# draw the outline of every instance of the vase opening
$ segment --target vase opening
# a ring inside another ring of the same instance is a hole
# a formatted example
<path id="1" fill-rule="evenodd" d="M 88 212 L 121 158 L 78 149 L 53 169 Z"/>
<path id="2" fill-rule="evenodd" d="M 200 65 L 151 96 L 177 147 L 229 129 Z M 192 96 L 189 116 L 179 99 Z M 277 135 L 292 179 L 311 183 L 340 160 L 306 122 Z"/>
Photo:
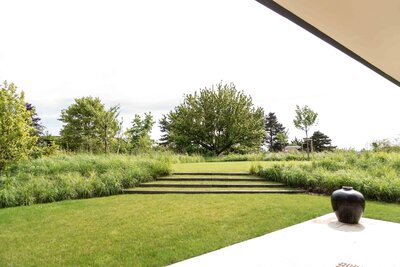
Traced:
<path id="1" fill-rule="evenodd" d="M 348 190 L 352 190 L 354 188 L 350 186 L 342 186 L 342 189 L 348 191 Z"/>

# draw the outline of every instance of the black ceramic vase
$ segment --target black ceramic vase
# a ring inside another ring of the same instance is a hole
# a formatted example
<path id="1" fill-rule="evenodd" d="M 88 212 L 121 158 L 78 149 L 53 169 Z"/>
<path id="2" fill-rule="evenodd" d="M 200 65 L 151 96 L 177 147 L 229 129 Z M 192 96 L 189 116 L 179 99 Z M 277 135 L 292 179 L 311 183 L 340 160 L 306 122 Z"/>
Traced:
<path id="1" fill-rule="evenodd" d="M 342 189 L 337 190 L 332 193 L 331 197 L 331 201 L 332 207 L 339 221 L 343 223 L 354 224 L 358 223 L 365 208 L 365 200 L 363 195 L 349 186 L 343 186 Z"/>

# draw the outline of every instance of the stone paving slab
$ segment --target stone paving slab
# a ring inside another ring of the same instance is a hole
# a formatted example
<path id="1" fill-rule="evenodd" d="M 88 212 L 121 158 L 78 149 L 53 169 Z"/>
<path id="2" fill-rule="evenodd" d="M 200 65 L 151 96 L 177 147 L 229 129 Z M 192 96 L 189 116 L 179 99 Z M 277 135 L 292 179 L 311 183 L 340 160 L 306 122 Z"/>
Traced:
<path id="1" fill-rule="evenodd" d="M 364 218 L 356 225 L 344 224 L 337 221 L 335 214 L 331 213 L 314 219 L 255 238 L 171 265 L 175 267 L 195 266 L 261 266 L 284 267 L 322 267 L 326 266 L 333 267 L 339 266 L 358 267 L 400 267 L 400 224 Z"/>

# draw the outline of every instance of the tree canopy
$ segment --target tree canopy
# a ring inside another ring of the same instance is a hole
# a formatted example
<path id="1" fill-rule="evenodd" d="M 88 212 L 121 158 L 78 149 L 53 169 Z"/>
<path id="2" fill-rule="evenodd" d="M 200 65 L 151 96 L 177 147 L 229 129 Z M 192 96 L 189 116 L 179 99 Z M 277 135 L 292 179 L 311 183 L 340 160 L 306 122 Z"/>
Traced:
<path id="1" fill-rule="evenodd" d="M 45 127 L 41 124 L 41 120 L 36 111 L 36 107 L 29 103 L 25 103 L 25 108 L 30 112 L 31 116 L 31 125 L 35 130 L 34 134 L 37 136 L 41 136 L 45 133 L 44 132 Z"/>
<path id="2" fill-rule="evenodd" d="M 154 142 L 151 138 L 150 135 L 153 126 L 155 122 L 150 112 L 145 114 L 143 119 L 136 113 L 132 122 L 132 127 L 127 130 L 126 134 L 128 138 L 128 142 L 130 146 L 130 150 L 134 152 L 141 152 L 148 151 L 152 146 Z"/>
<path id="3" fill-rule="evenodd" d="M 219 83 L 214 87 L 201 89 L 193 94 L 185 95 L 183 103 L 177 106 L 160 120 L 161 130 L 163 134 L 162 140 L 164 144 L 168 144 L 177 150 L 183 152 L 203 152 L 218 155 L 227 152 L 234 151 L 239 152 L 259 149 L 265 135 L 264 122 L 264 112 L 262 108 L 258 107 L 254 107 L 251 97 L 246 95 L 241 91 L 237 90 L 234 84 L 225 84 Z"/>
<path id="4" fill-rule="evenodd" d="M 98 136 L 101 140 L 103 144 L 104 152 L 107 153 L 109 152 L 110 143 L 113 142 L 115 137 L 121 126 L 118 120 L 119 112 L 119 108 L 120 110 L 119 104 L 111 107 L 107 110 L 105 109 L 97 111 L 95 117 L 95 126 Z"/>
<path id="5" fill-rule="evenodd" d="M 303 107 L 298 107 L 300 106 L 296 105 L 296 111 L 295 109 L 296 115 L 294 120 L 293 120 L 295 127 L 299 129 L 304 131 L 306 135 L 306 138 L 308 138 L 308 133 L 311 127 L 317 123 L 317 121 L 318 113 L 315 112 L 310 108 L 307 105 Z"/>
<path id="6" fill-rule="evenodd" d="M 60 119 L 64 124 L 60 132 L 61 136 L 61 143 L 65 149 L 75 151 L 81 151 L 98 152 L 101 150 L 108 152 L 109 146 L 114 139 L 119 129 L 120 125 L 118 121 L 118 114 L 119 106 L 114 106 L 107 110 L 99 98 L 88 97 L 76 98 L 75 102 L 66 109 L 62 110 Z"/>
<path id="7" fill-rule="evenodd" d="M 17 94 L 17 88 L 13 83 L 9 84 L 5 81 L 0 87 L 0 170 L 8 164 L 21 159 L 27 158 L 34 147 L 38 139 L 35 135 L 35 130 L 32 126 L 32 114 L 25 106 L 24 93 Z"/>
<path id="8" fill-rule="evenodd" d="M 287 144 L 288 143 L 287 138 L 287 133 L 284 126 L 280 123 L 279 123 L 275 113 L 271 112 L 270 111 L 265 118 L 265 127 L 266 133 L 265 142 L 267 145 L 270 151 L 276 152 L 277 151 L 282 151 L 283 149 Z"/>
<path id="9" fill-rule="evenodd" d="M 313 125 L 317 124 L 317 121 L 318 113 L 315 112 L 310 108 L 307 105 L 303 107 L 302 108 L 297 105 L 296 106 L 296 111 L 295 109 L 296 115 L 294 120 L 293 120 L 295 127 L 299 129 L 304 131 L 306 135 L 306 139 L 307 155 L 309 159 L 310 147 L 310 141 L 308 137 L 308 133 L 310 129 Z"/>
<path id="10" fill-rule="evenodd" d="M 319 131 L 315 131 L 311 137 L 313 146 L 313 148 L 316 152 L 320 152 L 333 149 L 336 148 L 332 146 L 332 140 L 326 135 Z"/>

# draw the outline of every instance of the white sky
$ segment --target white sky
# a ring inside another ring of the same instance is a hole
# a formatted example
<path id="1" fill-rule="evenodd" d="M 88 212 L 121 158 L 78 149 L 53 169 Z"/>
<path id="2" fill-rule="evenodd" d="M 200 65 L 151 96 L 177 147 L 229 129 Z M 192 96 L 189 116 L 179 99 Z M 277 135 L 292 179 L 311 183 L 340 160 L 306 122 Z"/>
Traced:
<path id="1" fill-rule="evenodd" d="M 252 96 L 255 105 L 263 107 L 266 112 L 275 112 L 278 118 L 289 130 L 290 139 L 305 135 L 293 127 L 295 105 L 308 105 L 319 114 L 319 124 L 312 130 L 319 130 L 331 137 L 334 144 L 344 148 L 363 148 L 376 139 L 400 137 L 400 125 L 397 120 L 400 114 L 400 88 L 289 21 L 281 17 L 253 0 L 192 0 L 100 1 L 78 0 L 60 1 L 0 0 L 0 81 L 13 82 L 26 93 L 26 100 L 36 106 L 43 123 L 52 134 L 58 134 L 62 124 L 57 120 L 61 111 L 73 103 L 74 98 L 91 95 L 100 98 L 108 106 L 119 103 L 126 128 L 135 114 L 151 111 L 157 120 L 182 101 L 183 95 L 220 82 L 234 82 L 239 89 Z M 153 130 L 153 138 L 159 138 L 160 130 L 156 126 Z"/>

